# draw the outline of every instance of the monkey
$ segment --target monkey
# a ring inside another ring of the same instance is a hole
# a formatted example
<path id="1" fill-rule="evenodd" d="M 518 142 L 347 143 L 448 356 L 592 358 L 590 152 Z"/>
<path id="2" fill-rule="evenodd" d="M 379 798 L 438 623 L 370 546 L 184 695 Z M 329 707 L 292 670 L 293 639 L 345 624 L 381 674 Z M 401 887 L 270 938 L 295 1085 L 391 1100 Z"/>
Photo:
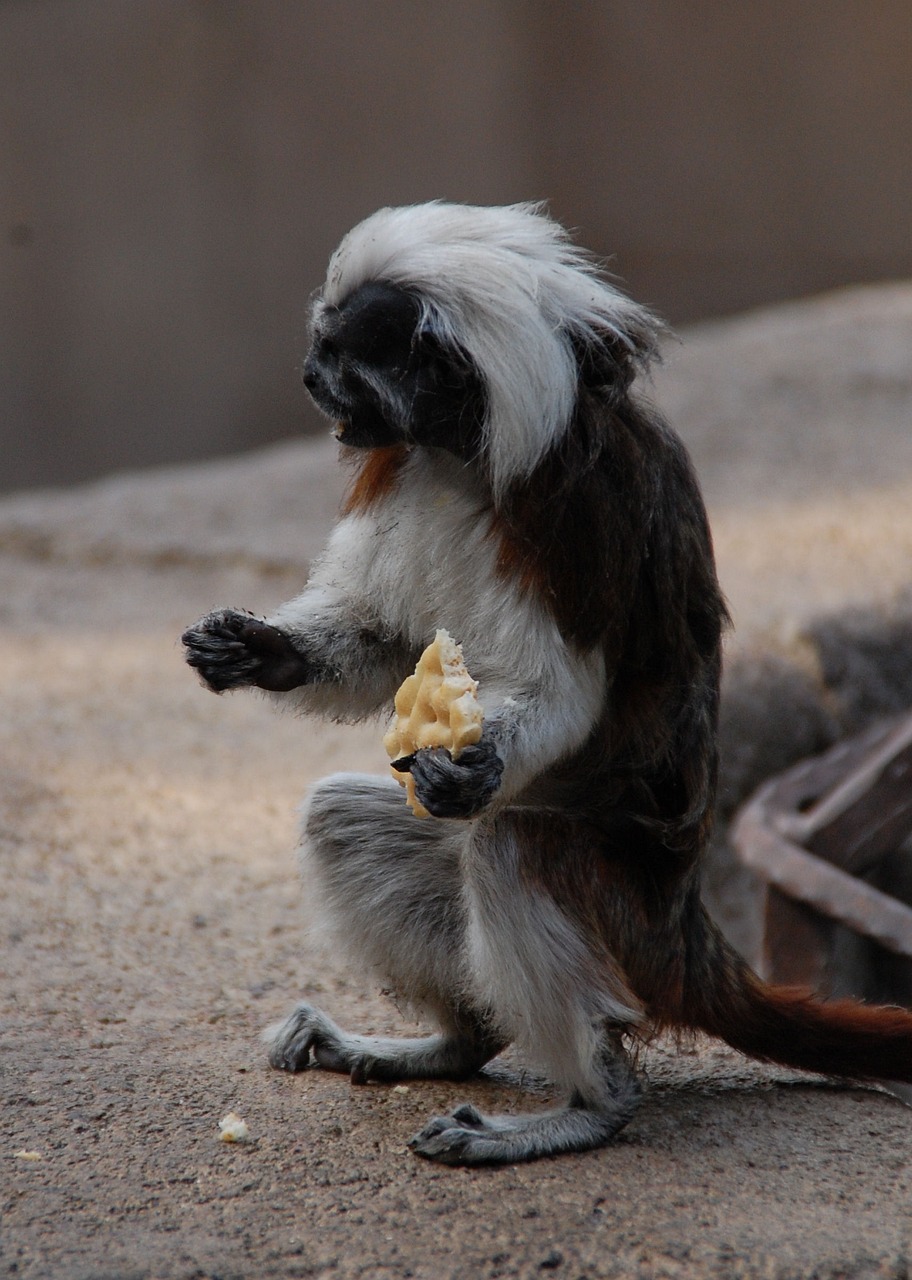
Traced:
<path id="1" fill-rule="evenodd" d="M 293 1073 L 312 1065 L 349 1074 L 353 1083 L 468 1078 L 511 1044 L 566 1095 L 562 1105 L 530 1114 L 486 1115 L 467 1103 L 429 1121 L 408 1143 L 417 1155 L 453 1166 L 511 1163 L 601 1147 L 632 1118 L 641 1095 L 636 1049 L 660 1031 L 710 1033 L 754 1058 L 848 1079 L 912 1081 L 912 1013 L 766 985 L 726 941 L 701 904 L 700 865 L 714 819 L 721 644 L 728 621 L 699 483 L 684 445 L 641 389 L 642 377 L 660 354 L 664 324 L 607 279 L 596 261 L 538 204 L 486 207 L 434 202 L 377 211 L 342 239 L 315 304 L 302 381 L 355 469 L 341 515 L 302 592 L 264 620 L 228 607 L 209 613 L 183 634 L 187 660 L 213 692 L 255 686 L 292 710 L 353 722 L 391 711 L 393 695 L 439 627 L 458 639 L 485 707 L 482 737 L 453 760 L 443 748 L 421 749 L 395 766 L 410 771 L 427 819 L 412 815 L 394 778 L 341 772 L 316 784 L 304 805 L 301 856 L 306 887 L 355 959 L 435 1029 L 408 1040 L 352 1034 L 305 1002 L 271 1032 L 270 1063 Z"/>

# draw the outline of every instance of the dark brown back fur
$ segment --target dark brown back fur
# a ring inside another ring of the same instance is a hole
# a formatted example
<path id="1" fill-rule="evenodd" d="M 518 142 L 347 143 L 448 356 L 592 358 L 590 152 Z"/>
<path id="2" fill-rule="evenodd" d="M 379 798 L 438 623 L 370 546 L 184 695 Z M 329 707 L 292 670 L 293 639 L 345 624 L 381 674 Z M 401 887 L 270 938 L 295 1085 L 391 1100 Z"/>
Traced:
<path id="1" fill-rule="evenodd" d="M 578 794 L 566 796 L 568 804 L 583 805 L 607 828 L 635 844 L 683 853 L 685 865 L 693 862 L 709 834 L 716 777 L 716 732 L 721 635 L 728 618 L 716 577 L 709 528 L 699 488 L 684 446 L 660 418 L 612 386 L 584 385 L 570 431 L 524 484 L 514 488 L 493 518 L 493 531 L 499 540 L 498 568 L 548 605 L 565 639 L 584 652 L 599 644 L 604 650 L 612 690 L 594 738 L 556 773 Z"/>

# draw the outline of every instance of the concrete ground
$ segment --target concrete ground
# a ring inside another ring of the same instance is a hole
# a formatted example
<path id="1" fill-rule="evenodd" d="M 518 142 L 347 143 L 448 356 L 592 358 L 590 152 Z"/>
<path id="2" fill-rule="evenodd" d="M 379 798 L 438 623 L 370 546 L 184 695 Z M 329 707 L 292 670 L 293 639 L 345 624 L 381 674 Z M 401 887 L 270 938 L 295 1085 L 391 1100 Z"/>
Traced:
<path id="1" fill-rule="evenodd" d="M 544 1105 L 549 1087 L 509 1055 L 469 1085 L 351 1086 L 346 1078 L 317 1071 L 294 1077 L 268 1069 L 258 1034 L 305 993 L 359 1030 L 409 1031 L 409 1019 L 383 999 L 371 979 L 307 938 L 310 903 L 294 869 L 295 803 L 311 780 L 336 768 L 385 768 L 377 726 L 349 730 L 281 717 L 257 695 L 209 696 L 184 666 L 176 638 L 183 626 L 217 603 L 265 611 L 297 589 L 332 517 L 342 483 L 331 444 L 300 443 L 200 467 L 125 476 L 77 490 L 23 495 L 0 502 L 0 803 L 2 983 L 0 987 L 0 1275 L 33 1280 L 249 1280 L 304 1276 L 460 1279 L 501 1276 L 790 1278 L 907 1277 L 912 1266 L 912 1112 L 891 1097 L 758 1066 L 717 1045 L 654 1046 L 642 1058 L 650 1089 L 638 1116 L 610 1149 L 501 1170 L 447 1170 L 413 1158 L 404 1142 L 429 1117 L 466 1098 L 487 1109 Z M 912 703 L 912 285 L 840 293 L 693 330 L 670 354 L 651 391 L 683 430 L 705 479 L 723 579 L 735 616 L 723 719 L 723 818 L 763 775 L 885 711 Z M 747 951 L 757 943 L 747 888 L 720 841 L 711 865 L 710 901 Z M 219 1142 L 219 1119 L 232 1109 L 247 1119 L 252 1141 L 240 1146 Z"/>

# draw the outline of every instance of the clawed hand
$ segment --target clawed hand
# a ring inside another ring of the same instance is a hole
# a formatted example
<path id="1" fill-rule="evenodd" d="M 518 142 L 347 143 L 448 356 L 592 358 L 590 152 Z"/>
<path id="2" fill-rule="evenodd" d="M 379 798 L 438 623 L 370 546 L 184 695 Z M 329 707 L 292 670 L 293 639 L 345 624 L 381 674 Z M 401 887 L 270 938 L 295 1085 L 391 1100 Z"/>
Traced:
<path id="1" fill-rule="evenodd" d="M 250 614 L 229 609 L 211 612 L 184 632 L 181 638 L 186 650 L 186 659 L 212 691 L 220 693 L 228 689 L 252 685 L 269 691 L 287 691 L 307 682 L 309 671 L 307 662 L 285 633 Z"/>
<path id="2" fill-rule="evenodd" d="M 408 771 L 414 780 L 416 797 L 431 816 L 443 818 L 469 818 L 480 812 L 489 802 L 499 787 L 504 764 L 491 738 L 482 737 L 479 743 L 463 748 L 455 760 L 446 748 L 426 748 L 392 763 L 400 772 Z"/>

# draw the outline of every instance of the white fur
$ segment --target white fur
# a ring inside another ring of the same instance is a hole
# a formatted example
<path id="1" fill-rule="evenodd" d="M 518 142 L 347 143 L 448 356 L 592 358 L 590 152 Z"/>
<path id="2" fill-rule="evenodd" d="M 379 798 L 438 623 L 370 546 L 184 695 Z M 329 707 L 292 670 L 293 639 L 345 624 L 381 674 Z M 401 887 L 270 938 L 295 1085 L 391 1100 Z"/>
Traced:
<path id="1" fill-rule="evenodd" d="M 378 279 L 416 290 L 424 306 L 423 324 L 469 354 L 485 383 L 488 400 L 485 440 L 495 493 L 500 496 L 512 481 L 526 477 L 568 426 L 575 405 L 577 373 L 571 345 L 571 335 L 587 343 L 609 333 L 644 360 L 654 353 L 659 324 L 651 314 L 599 278 L 588 255 L 569 241 L 566 231 L 531 203 L 504 207 L 480 207 L 436 202 L 418 206 L 382 209 L 354 228 L 344 239 L 330 261 L 326 284 L 315 311 L 341 304 L 359 285 Z"/>
<path id="2" fill-rule="evenodd" d="M 381 635 L 405 637 L 412 652 L 412 663 L 441 626 L 461 644 L 468 669 L 479 684 L 479 697 L 505 766 L 497 803 L 509 801 L 560 757 L 585 742 L 604 703 L 606 679 L 604 657 L 598 648 L 583 656 L 569 648 L 542 604 L 495 574 L 496 545 L 478 511 L 480 496 L 471 472 L 443 453 L 415 450 L 395 491 L 368 513 L 348 517 L 338 525 L 302 596 L 281 606 L 268 621 L 299 641 L 303 651 L 326 651 L 339 635 L 354 635 L 367 626 Z M 392 695 L 411 669 L 365 662 L 359 646 L 348 657 L 340 648 L 337 660 L 351 662 L 340 682 L 308 684 L 276 698 L 299 709 L 349 720 L 392 707 Z"/>
<path id="3" fill-rule="evenodd" d="M 390 777 L 341 773 L 319 781 L 302 808 L 301 872 L 310 898 L 320 904 L 321 912 L 314 922 L 316 935 L 342 944 L 346 952 L 395 990 L 397 998 L 446 1025 L 446 1000 L 464 988 L 461 900 L 461 852 L 470 835 L 465 823 L 417 821 L 403 802 L 403 789 Z"/>
<path id="4" fill-rule="evenodd" d="M 593 1099 L 599 1092 L 599 1045 L 604 1037 L 604 1024 L 634 1026 L 645 1020 L 643 1008 L 621 979 L 595 964 L 590 948 L 578 929 L 552 898 L 525 885 L 519 868 L 524 852 L 509 829 L 493 835 L 486 829 L 465 857 L 468 965 L 478 1002 L 493 1009 L 504 1033 L 532 1061 L 544 1068 L 552 1079 Z"/>

